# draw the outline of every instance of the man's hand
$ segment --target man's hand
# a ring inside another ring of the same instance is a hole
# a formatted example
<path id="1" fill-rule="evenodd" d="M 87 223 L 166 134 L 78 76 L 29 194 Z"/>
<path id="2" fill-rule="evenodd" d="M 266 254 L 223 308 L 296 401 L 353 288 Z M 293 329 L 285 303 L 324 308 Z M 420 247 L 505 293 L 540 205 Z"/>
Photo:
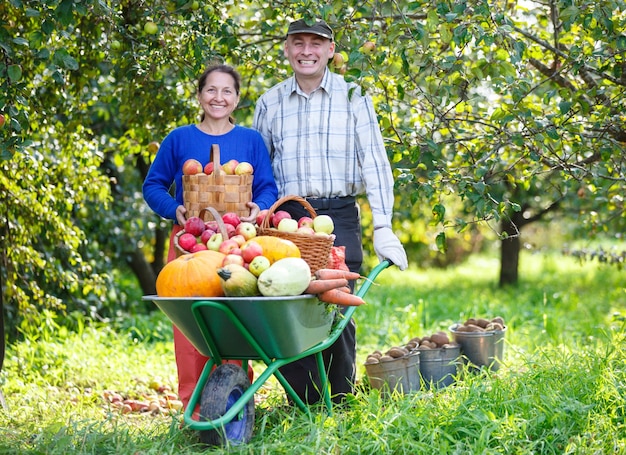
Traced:
<path id="1" fill-rule="evenodd" d="M 179 205 L 176 210 L 176 217 L 177 221 L 180 226 L 184 226 L 186 221 L 186 215 L 187 211 L 184 205 Z"/>
<path id="2" fill-rule="evenodd" d="M 250 222 L 254 224 L 256 223 L 256 218 L 260 210 L 259 206 L 256 203 L 252 202 L 248 202 L 246 205 L 250 208 L 250 212 L 249 216 L 245 216 L 240 217 L 240 220 L 246 222 Z"/>
<path id="3" fill-rule="evenodd" d="M 406 253 L 400 241 L 390 228 L 385 227 L 374 230 L 373 242 L 374 244 L 374 249 L 380 261 L 381 260 L 388 259 L 401 270 L 405 270 L 408 266 L 408 262 Z"/>

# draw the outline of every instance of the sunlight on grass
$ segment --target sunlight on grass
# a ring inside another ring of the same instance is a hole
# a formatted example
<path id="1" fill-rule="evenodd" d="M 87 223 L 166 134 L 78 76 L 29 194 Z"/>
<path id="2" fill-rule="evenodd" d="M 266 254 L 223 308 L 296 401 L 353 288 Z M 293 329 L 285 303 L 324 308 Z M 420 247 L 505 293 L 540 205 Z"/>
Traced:
<path id="1" fill-rule="evenodd" d="M 358 371 L 359 389 L 346 405 L 329 416 L 316 406 L 309 416 L 287 405 L 281 388 L 273 378 L 259 391 L 253 440 L 249 445 L 228 448 L 227 453 L 383 454 L 450 453 L 626 453 L 624 426 L 626 394 L 626 297 L 624 271 L 557 255 L 523 254 L 520 284 L 502 289 L 497 286 L 499 261 L 488 257 L 472 257 L 467 263 L 445 270 L 385 270 L 366 294 L 367 304 L 357 309 Z M 34 336 L 8 348 L 0 385 L 10 409 L 0 411 L 0 453 L 88 453 L 145 454 L 204 453 L 195 432 L 180 428 L 180 414 L 121 413 L 104 398 L 105 391 L 115 391 L 132 398 L 153 392 L 151 383 L 163 384 L 175 390 L 177 384 L 170 325 L 163 314 L 156 312 L 152 315 L 121 318 L 104 325 Z M 496 372 L 474 372 L 462 366 L 452 387 L 391 396 L 368 388 L 363 363 L 369 352 L 401 344 L 413 337 L 429 334 L 470 317 L 491 317 L 501 315 L 507 323 L 503 366 Z M 257 375 L 263 370 L 263 363 L 254 362 Z"/>

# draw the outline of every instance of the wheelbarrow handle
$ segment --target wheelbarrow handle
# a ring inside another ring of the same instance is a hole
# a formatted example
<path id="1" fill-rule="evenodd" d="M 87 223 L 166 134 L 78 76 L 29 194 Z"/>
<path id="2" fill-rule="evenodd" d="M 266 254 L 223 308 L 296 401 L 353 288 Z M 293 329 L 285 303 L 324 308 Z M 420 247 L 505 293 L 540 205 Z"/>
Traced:
<path id="1" fill-rule="evenodd" d="M 382 261 L 375 267 L 372 270 L 365 279 L 355 294 L 360 297 L 363 297 L 367 292 L 379 274 L 385 269 L 391 266 L 392 262 L 387 259 Z"/>

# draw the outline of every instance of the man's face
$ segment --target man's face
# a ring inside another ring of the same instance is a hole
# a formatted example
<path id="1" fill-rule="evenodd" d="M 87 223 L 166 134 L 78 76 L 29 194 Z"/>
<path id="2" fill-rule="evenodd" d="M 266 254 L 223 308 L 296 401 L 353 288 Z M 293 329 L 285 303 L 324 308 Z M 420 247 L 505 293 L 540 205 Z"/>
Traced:
<path id="1" fill-rule="evenodd" d="M 304 33 L 301 33 L 287 36 L 284 47 L 284 54 L 288 59 L 296 77 L 313 79 L 322 77 L 329 60 L 333 57 L 335 48 L 335 43 L 328 39 L 314 34 Z"/>

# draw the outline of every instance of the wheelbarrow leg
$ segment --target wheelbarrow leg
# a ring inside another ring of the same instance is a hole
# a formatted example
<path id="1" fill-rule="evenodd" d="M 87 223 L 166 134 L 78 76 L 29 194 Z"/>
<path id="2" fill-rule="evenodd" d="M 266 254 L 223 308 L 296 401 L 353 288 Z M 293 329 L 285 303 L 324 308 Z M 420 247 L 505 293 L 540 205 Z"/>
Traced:
<path id="1" fill-rule="evenodd" d="M 328 414 L 332 416 L 332 405 L 328 381 L 328 377 L 326 372 L 321 351 L 315 353 L 320 380 L 321 388 L 321 394 L 327 409 Z"/>

